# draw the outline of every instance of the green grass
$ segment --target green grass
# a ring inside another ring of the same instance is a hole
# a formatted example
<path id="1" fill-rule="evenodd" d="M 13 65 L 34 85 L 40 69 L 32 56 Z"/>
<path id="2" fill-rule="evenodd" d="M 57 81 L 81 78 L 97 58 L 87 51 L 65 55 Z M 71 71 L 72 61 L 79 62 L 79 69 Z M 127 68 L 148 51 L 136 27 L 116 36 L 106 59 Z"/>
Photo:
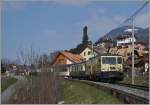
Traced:
<path id="1" fill-rule="evenodd" d="M 143 77 L 135 77 L 134 82 L 135 80 L 135 85 L 149 86 L 149 81 L 147 80 Z M 123 81 L 121 81 L 121 83 L 125 83 L 130 84 L 132 83 L 132 77 L 125 77 Z"/>
<path id="2" fill-rule="evenodd" d="M 96 88 L 96 87 L 88 85 L 83 83 L 72 81 L 70 81 L 64 80 L 62 84 L 63 88 L 63 96 L 65 104 L 122 104 L 124 103 L 120 100 L 114 97 L 108 93 Z"/>
<path id="3" fill-rule="evenodd" d="M 6 89 L 11 85 L 15 83 L 17 80 L 18 79 L 10 77 L 1 81 L 1 92 L 2 92 Z"/>

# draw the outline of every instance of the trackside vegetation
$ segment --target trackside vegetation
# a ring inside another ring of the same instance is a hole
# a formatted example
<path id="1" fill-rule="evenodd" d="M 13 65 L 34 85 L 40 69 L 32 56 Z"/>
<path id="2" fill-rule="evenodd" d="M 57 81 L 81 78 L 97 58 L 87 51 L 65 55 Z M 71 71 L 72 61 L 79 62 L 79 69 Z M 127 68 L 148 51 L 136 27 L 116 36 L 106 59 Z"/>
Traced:
<path id="1" fill-rule="evenodd" d="M 108 93 L 96 88 L 96 87 L 91 86 L 86 84 L 74 81 L 71 81 L 65 80 L 62 82 L 63 90 L 63 94 L 62 94 L 64 99 L 62 100 L 64 100 L 64 104 L 122 104 L 125 103 L 120 100 L 112 96 Z"/>

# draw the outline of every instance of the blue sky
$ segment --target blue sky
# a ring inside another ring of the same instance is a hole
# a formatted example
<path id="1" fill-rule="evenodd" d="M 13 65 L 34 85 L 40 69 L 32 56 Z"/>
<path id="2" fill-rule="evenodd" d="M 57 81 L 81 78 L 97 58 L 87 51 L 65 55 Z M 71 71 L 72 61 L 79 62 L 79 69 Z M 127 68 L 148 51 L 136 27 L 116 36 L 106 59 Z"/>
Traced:
<path id="1" fill-rule="evenodd" d="M 38 53 L 44 53 L 48 54 L 56 50 L 62 50 L 69 49 L 74 47 L 82 41 L 82 30 L 85 24 L 88 26 L 88 31 L 89 39 L 95 42 L 99 38 L 108 32 L 112 29 L 117 27 L 122 21 L 134 13 L 145 1 L 123 1 L 117 2 L 111 1 L 103 2 L 105 1 L 81 0 L 52 0 L 50 1 L 25 1 L 19 2 L 11 1 L 13 2 L 8 1 L 1 4 L 2 8 L 1 12 L 2 26 L 2 57 L 12 59 L 17 59 L 17 54 L 20 48 L 24 48 L 27 49 L 31 46 L 35 48 Z M 137 17 L 135 22 L 137 26 L 144 27 L 142 28 L 148 27 L 148 6 L 146 6 L 140 13 Z"/>

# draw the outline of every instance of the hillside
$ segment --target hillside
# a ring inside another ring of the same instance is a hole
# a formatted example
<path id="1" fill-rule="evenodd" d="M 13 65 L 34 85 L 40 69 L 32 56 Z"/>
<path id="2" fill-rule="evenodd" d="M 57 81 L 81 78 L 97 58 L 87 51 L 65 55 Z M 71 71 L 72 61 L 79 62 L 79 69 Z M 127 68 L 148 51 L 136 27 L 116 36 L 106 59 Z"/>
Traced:
<path id="1" fill-rule="evenodd" d="M 124 26 L 122 27 L 121 27 L 113 29 L 105 35 L 104 36 L 99 38 L 95 43 L 96 44 L 100 43 L 103 39 L 108 38 L 115 39 L 115 37 L 123 34 L 125 30 L 130 29 L 128 28 L 132 28 L 128 26 Z M 141 41 L 146 43 L 147 45 L 149 42 L 149 28 L 145 28 L 145 29 L 139 27 L 135 27 L 135 29 L 139 30 L 135 33 L 135 35 L 137 39 L 137 41 Z"/>

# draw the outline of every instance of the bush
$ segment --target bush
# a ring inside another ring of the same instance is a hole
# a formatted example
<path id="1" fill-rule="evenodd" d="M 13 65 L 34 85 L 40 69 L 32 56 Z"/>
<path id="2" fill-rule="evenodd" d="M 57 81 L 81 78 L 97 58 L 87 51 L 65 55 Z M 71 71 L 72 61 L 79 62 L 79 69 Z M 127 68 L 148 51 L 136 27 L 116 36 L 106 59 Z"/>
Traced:
<path id="1" fill-rule="evenodd" d="M 2 66 L 1 68 L 1 72 L 3 75 L 6 71 L 6 68 Z"/>
<path id="2" fill-rule="evenodd" d="M 30 72 L 29 74 L 33 76 L 37 76 L 39 74 L 36 72 Z"/>

